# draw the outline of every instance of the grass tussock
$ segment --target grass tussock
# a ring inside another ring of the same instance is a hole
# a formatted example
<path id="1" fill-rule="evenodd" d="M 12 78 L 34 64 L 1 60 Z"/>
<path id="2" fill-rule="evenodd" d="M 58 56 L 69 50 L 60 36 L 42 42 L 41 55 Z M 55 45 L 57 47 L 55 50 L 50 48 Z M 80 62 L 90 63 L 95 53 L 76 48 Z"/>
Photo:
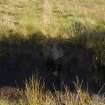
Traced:
<path id="1" fill-rule="evenodd" d="M 39 82 L 33 78 L 28 82 L 26 82 L 26 86 L 24 90 L 23 91 L 21 90 L 22 94 L 21 92 L 22 97 L 16 102 L 14 103 L 16 105 L 105 105 L 105 99 L 103 95 L 98 95 L 92 94 L 90 95 L 88 91 L 83 91 L 80 84 L 76 83 L 76 87 L 74 92 L 72 92 L 67 88 L 66 87 L 64 91 L 56 91 L 55 89 L 55 92 L 45 91 L 43 87 L 40 87 Z M 8 100 L 5 100 L 1 99 L 0 101 L 0 105 L 13 105 L 13 104 L 13 103 Z"/>
<path id="2" fill-rule="evenodd" d="M 98 95 L 92 95 L 92 94 L 90 95 L 88 91 L 86 91 L 82 90 L 82 84 L 80 84 L 80 83 L 77 79 L 77 82 L 75 82 L 75 90 L 76 91 L 72 92 L 67 88 L 66 87 L 64 91 L 56 91 L 55 89 L 55 92 L 45 91 L 44 88 L 40 87 L 39 82 L 35 80 L 32 78 L 29 83 L 26 83 L 26 86 L 25 93 L 28 105 L 105 105 L 105 99 L 102 94 L 101 96 Z"/>
<path id="3" fill-rule="evenodd" d="M 31 105 L 105 105 L 105 98 L 102 96 L 95 95 L 91 95 L 87 92 L 89 91 L 83 91 L 80 85 L 77 82 L 76 85 L 78 87 L 76 87 L 74 92 L 71 92 L 69 89 L 65 88 L 65 91 L 59 92 L 61 91 L 56 91 L 56 89 L 54 93 L 49 92 L 51 91 L 46 91 L 42 90 L 45 88 L 41 88 L 39 85 L 38 81 L 32 79 L 31 81 L 26 83 L 26 87 L 24 91 L 26 98 L 25 102 L 24 100 L 19 101 L 21 102 L 21 105 L 28 105 L 26 104 Z"/>

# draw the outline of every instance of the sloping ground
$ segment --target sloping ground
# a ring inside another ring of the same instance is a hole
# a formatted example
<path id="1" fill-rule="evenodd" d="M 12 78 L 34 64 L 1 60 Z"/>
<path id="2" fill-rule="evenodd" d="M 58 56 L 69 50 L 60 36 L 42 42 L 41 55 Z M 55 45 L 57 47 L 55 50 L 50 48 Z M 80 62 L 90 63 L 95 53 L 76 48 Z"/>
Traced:
<path id="1" fill-rule="evenodd" d="M 31 0 L 20 0 L 16 1 L 18 0 L 14 1 L 10 0 L 4 0 L 6 1 L 1 1 L 0 4 L 0 29 L 1 27 L 0 32 L 2 34 L 4 34 L 9 35 L 7 34 L 12 32 L 15 33 L 24 33 L 25 36 L 29 31 L 30 34 L 33 30 L 34 33 L 35 29 L 36 31 L 39 25 L 40 27 L 40 23 L 39 22 L 42 9 L 41 10 L 42 6 L 40 6 L 42 3 L 42 1 L 33 0 L 29 1 Z"/>
<path id="2" fill-rule="evenodd" d="M 67 1 L 61 0 L 18 0 L 19 1 L 15 0 L 13 1 L 11 0 L 1 0 L 0 3 L 0 33 L 2 34 L 6 34 L 8 37 L 8 33 L 19 33 L 27 36 L 28 35 L 39 31 L 43 33 L 47 36 L 55 37 L 59 36 L 65 38 L 66 38 L 77 35 L 78 34 L 88 33 L 96 31 L 99 32 L 103 32 L 105 29 L 105 1 L 101 0 L 84 0 L 86 1 L 80 0 L 65 0 Z M 75 27 L 75 24 L 80 24 L 80 25 Z M 76 34 L 75 32 L 76 30 Z"/>
<path id="3" fill-rule="evenodd" d="M 25 78 L 29 79 L 32 75 L 34 73 L 38 72 L 39 77 L 40 76 L 47 81 L 45 84 L 47 89 L 51 89 L 54 90 L 54 84 L 57 90 L 64 86 L 69 86 L 69 82 L 72 86 L 73 85 L 72 81 L 74 81 L 78 75 L 80 80 L 84 80 L 84 89 L 86 89 L 86 82 L 88 81 L 90 85 L 88 86 L 94 90 L 98 90 L 105 82 L 105 35 L 105 0 L 65 0 L 67 1 L 61 0 L 19 0 L 0 0 L 0 37 L 2 37 L 0 40 L 0 86 L 17 86 L 18 83 L 23 88 Z M 57 37 L 54 39 L 50 39 L 50 37 Z M 105 91 L 104 86 L 101 91 Z M 95 105 L 97 104 L 99 105 L 98 101 L 96 101 Z M 0 102 L 5 102 L 3 101 L 0 100 Z M 65 38 L 70 38 L 68 40 Z M 49 37 L 47 38 L 43 36 Z M 41 32 L 43 33 L 36 33 Z M 5 92 L 5 87 L 4 90 Z"/>

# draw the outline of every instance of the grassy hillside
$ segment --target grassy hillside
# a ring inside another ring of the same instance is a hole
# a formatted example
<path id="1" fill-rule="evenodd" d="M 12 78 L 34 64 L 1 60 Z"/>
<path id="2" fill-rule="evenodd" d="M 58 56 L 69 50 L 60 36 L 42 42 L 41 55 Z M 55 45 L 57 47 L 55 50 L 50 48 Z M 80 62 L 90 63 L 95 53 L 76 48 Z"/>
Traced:
<path id="1" fill-rule="evenodd" d="M 73 36 L 78 33 L 85 33 L 83 32 L 90 33 L 96 31 L 100 32 L 104 32 L 105 30 L 105 1 L 103 0 L 65 0 L 67 1 L 61 0 L 17 0 L 0 0 L 0 32 L 1 34 L 16 33 L 20 33 L 25 35 L 26 37 L 29 33 L 30 34 L 41 31 L 40 32 L 44 33 L 47 36 L 55 37 L 60 36 L 66 38 Z"/>
<path id="2" fill-rule="evenodd" d="M 105 92 L 105 85 L 104 87 L 105 79 L 105 0 L 0 0 L 0 105 L 62 105 L 105 105 L 105 97 L 103 91 Z M 30 81 L 25 83 L 25 78 L 29 79 L 37 71 L 47 82 L 46 82 L 49 87 L 52 86 L 54 91 L 54 84 L 62 86 L 64 81 L 67 87 L 69 86 L 67 82 L 75 79 L 74 75 L 80 75 L 81 79 L 88 80 L 92 86 L 91 87 L 98 92 L 97 93 L 93 91 L 91 92 L 86 90 L 86 87 L 81 88 L 80 83 L 78 86 L 78 80 L 76 86 L 73 93 L 71 90 L 67 89 L 63 91 L 57 91 L 56 89 L 54 93 L 49 90 L 46 91 L 42 89 L 37 81 L 33 79 Z M 21 90 L 21 86 L 17 90 L 18 82 L 23 86 Z M 22 85 L 23 81 L 26 86 Z M 60 84 L 58 82 L 60 78 Z M 59 70 L 61 70 L 59 74 Z"/>

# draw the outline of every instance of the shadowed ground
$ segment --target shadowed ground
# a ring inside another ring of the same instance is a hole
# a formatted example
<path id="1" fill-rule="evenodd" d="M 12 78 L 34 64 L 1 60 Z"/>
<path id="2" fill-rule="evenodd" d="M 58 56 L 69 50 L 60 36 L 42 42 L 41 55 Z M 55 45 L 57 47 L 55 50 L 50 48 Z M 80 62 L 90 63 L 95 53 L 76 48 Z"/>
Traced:
<path id="1" fill-rule="evenodd" d="M 9 38 L 2 38 L 0 41 L 0 86 L 24 86 L 25 80 L 30 78 L 33 74 L 37 75 L 38 79 L 43 83 L 44 82 L 46 89 L 54 90 L 55 89 L 59 90 L 64 88 L 66 86 L 72 89 L 74 85 L 74 81 L 76 81 L 77 77 L 78 77 L 80 81 L 83 81 L 83 88 L 90 88 L 94 90 L 99 86 L 98 82 L 95 82 L 100 80 L 100 82 L 104 83 L 104 78 L 102 78 L 98 77 L 94 71 L 94 50 L 90 48 L 87 48 L 86 44 L 76 43 L 77 42 L 71 40 L 57 39 L 48 39 L 39 35 L 37 37 L 36 33 L 35 35 L 32 35 L 29 39 L 25 39 L 20 37 L 16 37 L 16 35 L 12 35 L 11 34 Z M 98 65 L 97 67 L 104 69 L 104 65 L 100 66 Z M 103 72 L 98 72 L 103 75 Z M 97 79 L 95 81 L 94 77 L 95 78 Z"/>

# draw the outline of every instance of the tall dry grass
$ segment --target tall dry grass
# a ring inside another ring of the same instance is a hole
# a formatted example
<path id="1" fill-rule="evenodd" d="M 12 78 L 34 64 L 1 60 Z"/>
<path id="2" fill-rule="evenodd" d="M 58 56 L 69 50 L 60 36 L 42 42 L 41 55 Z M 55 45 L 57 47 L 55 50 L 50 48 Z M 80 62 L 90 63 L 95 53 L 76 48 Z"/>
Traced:
<path id="1" fill-rule="evenodd" d="M 75 90 L 76 91 L 72 92 L 67 88 L 66 87 L 64 91 L 56 91 L 55 89 L 55 92 L 51 92 L 47 90 L 45 92 L 44 87 L 41 87 L 38 81 L 33 78 L 31 79 L 29 80 L 31 81 L 26 82 L 26 86 L 24 90 L 20 90 L 20 95 L 21 93 L 20 97 L 21 96 L 18 101 L 15 100 L 14 102 L 9 100 L 10 99 L 2 99 L 1 97 L 0 101 L 0 105 L 105 105 L 105 99 L 104 95 L 95 94 L 91 94 L 87 91 L 82 90 L 81 85 L 76 82 L 76 85 Z"/>
<path id="2" fill-rule="evenodd" d="M 95 95 L 90 94 L 92 95 L 90 95 L 88 91 L 83 91 L 81 87 L 81 85 L 76 82 L 76 85 L 75 90 L 76 91 L 72 92 L 67 88 L 66 87 L 64 91 L 58 91 L 54 90 L 56 91 L 52 93 L 53 92 L 48 91 L 44 91 L 44 88 L 41 88 L 38 81 L 37 81 L 32 78 L 29 82 L 26 83 L 26 87 L 24 91 L 25 93 L 26 99 L 25 101 L 21 100 L 21 105 L 105 105 L 105 99 L 102 94 L 102 96 L 97 95 L 99 94 Z"/>

